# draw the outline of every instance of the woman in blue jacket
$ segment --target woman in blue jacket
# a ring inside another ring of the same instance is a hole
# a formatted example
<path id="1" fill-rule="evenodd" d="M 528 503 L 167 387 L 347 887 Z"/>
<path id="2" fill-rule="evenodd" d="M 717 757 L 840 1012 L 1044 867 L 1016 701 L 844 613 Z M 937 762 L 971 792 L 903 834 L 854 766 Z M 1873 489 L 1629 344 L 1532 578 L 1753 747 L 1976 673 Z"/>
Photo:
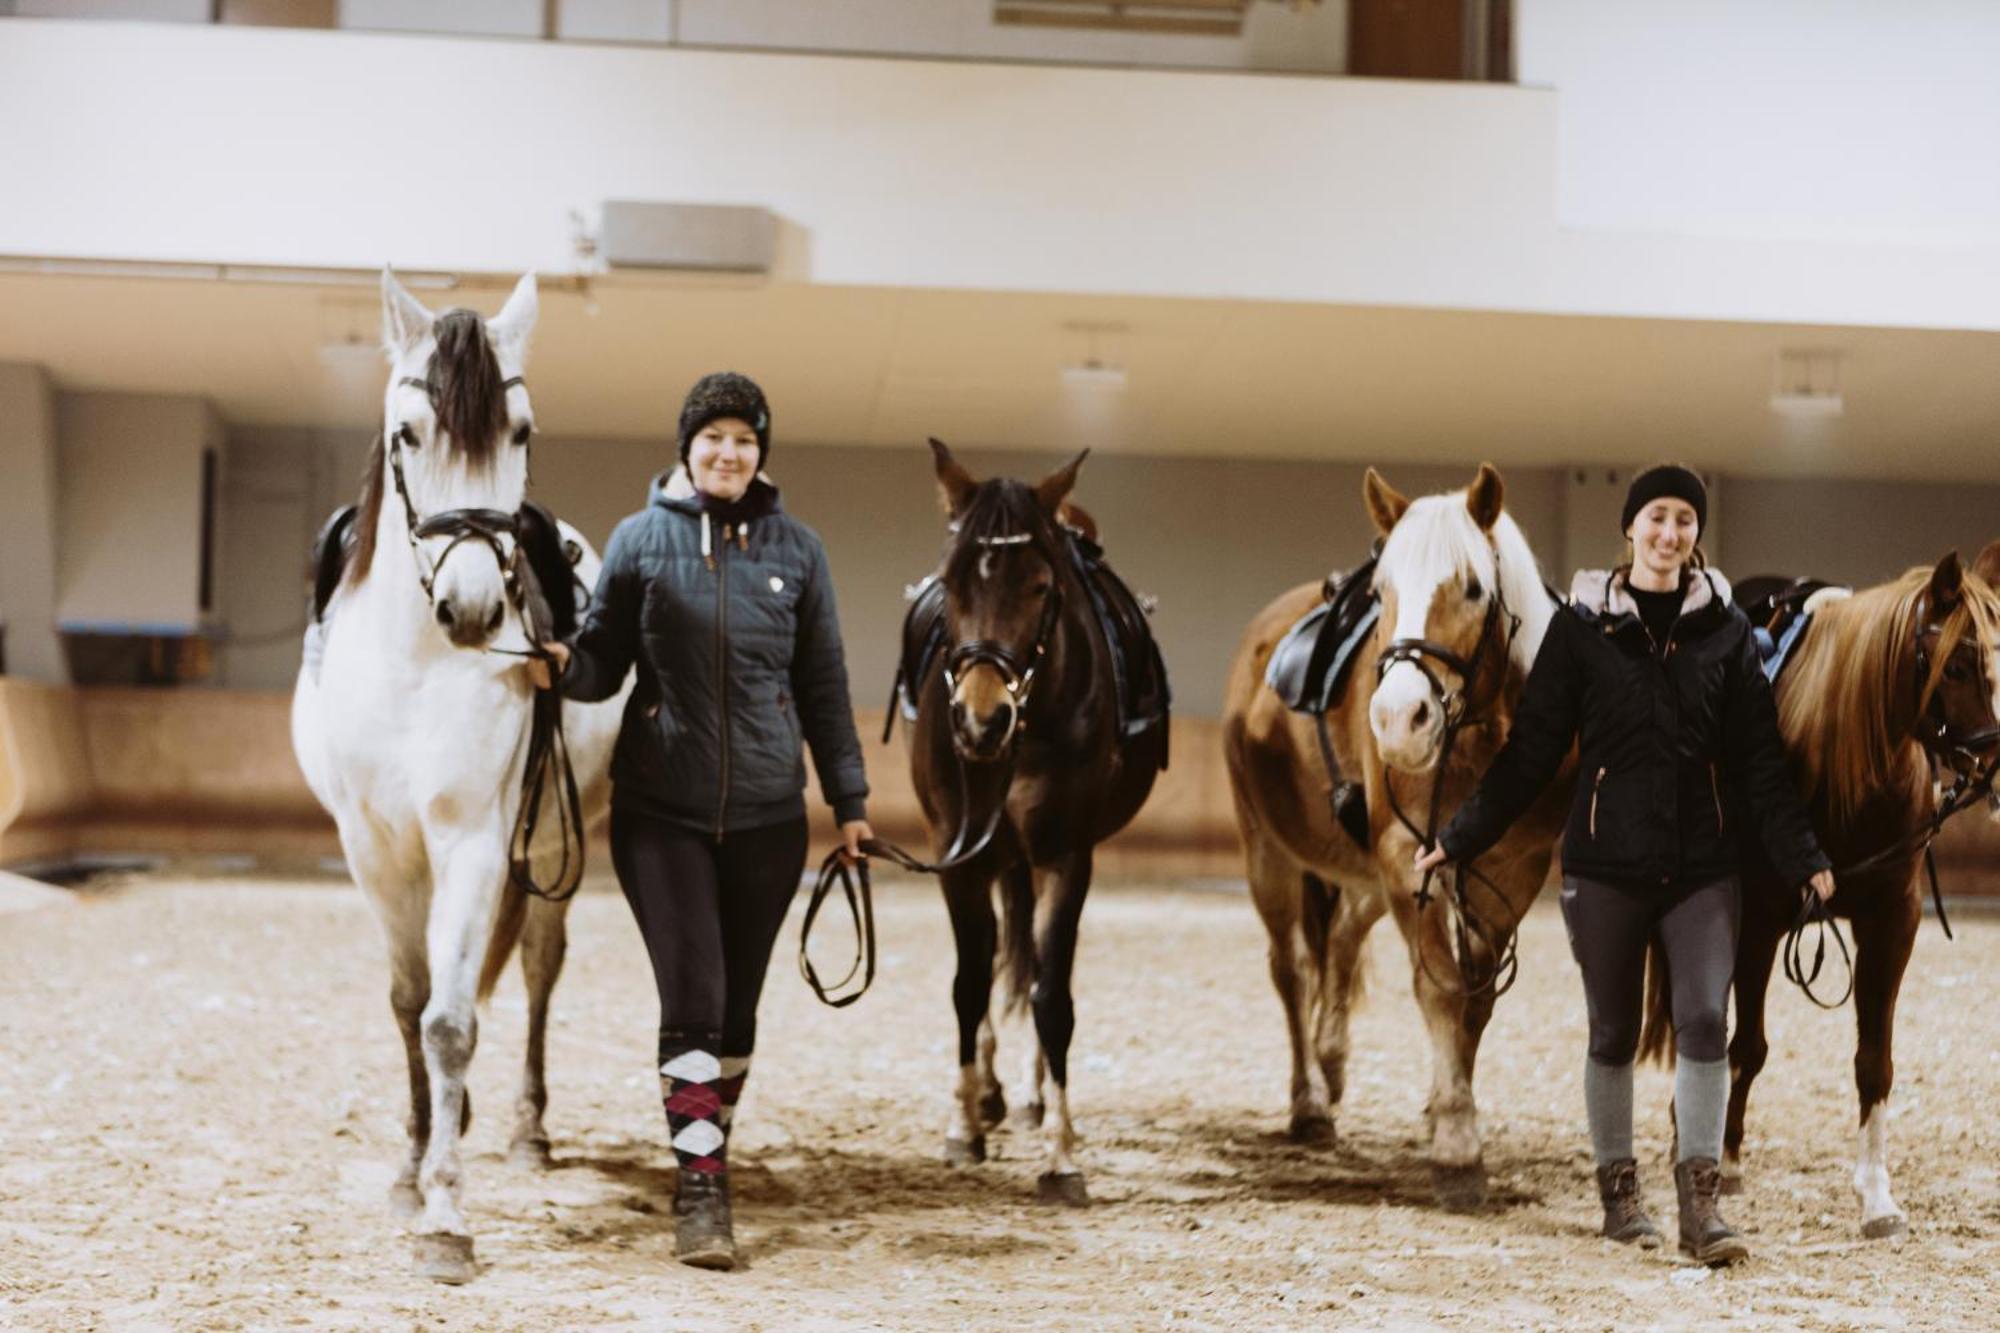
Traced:
<path id="1" fill-rule="evenodd" d="M 780 925 L 800 881 L 807 855 L 802 745 L 809 745 L 850 857 L 870 835 L 865 813 L 867 784 L 852 712 L 832 583 L 820 538 L 781 507 L 778 489 L 763 472 L 770 450 L 770 414 L 762 390 L 745 376 L 722 372 L 700 379 L 686 399 L 679 421 L 679 465 L 653 481 L 647 506 L 614 529 L 589 611 L 570 643 L 550 645 L 566 696 L 588 702 L 611 697 L 635 662 L 639 671 L 614 755 L 611 840 L 615 869 L 649 951 L 660 999 L 659 1062 L 664 1108 L 679 1167 L 675 1203 L 678 1258 L 695 1266 L 728 1269 L 736 1263 L 725 1156 L 731 1117 L 749 1071 L 759 996 Z"/>
<path id="2" fill-rule="evenodd" d="M 1420 873 L 1448 861 L 1469 862 L 1494 844 L 1555 776 L 1575 740 L 1579 748 L 1579 780 L 1564 838 L 1561 907 L 1585 986 L 1590 1033 L 1585 1092 L 1607 1237 L 1653 1249 L 1663 1238 L 1643 1206 L 1632 1145 L 1632 1072 L 1641 1029 L 1645 951 L 1657 933 L 1669 961 L 1677 1057 L 1675 1097 L 1680 1248 L 1704 1263 L 1731 1263 L 1748 1253 L 1743 1239 L 1718 1213 L 1720 1155 L 1727 1100 L 1726 1009 L 1740 919 L 1738 838 L 1745 812 L 1760 837 L 1756 851 L 1791 880 L 1829 898 L 1833 877 L 1790 777 L 1769 685 L 1762 673 L 1746 616 L 1731 604 L 1728 581 L 1706 565 L 1698 546 L 1708 501 L 1701 479 L 1685 468 L 1664 464 L 1634 478 L 1620 520 L 1632 547 L 1628 563 L 1611 571 L 1579 571 L 1569 604 L 1555 616 L 1534 664 L 1507 740 L 1479 785 L 1417 865 Z"/>

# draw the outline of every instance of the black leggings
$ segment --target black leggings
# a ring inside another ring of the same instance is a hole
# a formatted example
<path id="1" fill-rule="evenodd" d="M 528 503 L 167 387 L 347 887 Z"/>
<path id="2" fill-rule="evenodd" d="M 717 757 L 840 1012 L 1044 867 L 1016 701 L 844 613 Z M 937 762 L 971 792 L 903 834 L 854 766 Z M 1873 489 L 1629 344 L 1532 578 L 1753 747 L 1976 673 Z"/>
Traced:
<path id="1" fill-rule="evenodd" d="M 614 808 L 609 831 L 617 877 L 639 926 L 651 960 L 659 997 L 662 1048 L 673 1038 L 695 1038 L 698 1045 L 719 1038 L 721 1058 L 748 1057 L 754 1048 L 757 1005 L 777 936 L 801 878 L 807 854 L 808 830 L 804 816 L 783 824 L 729 833 L 721 839 L 627 809 Z"/>
<path id="2" fill-rule="evenodd" d="M 1692 1061 L 1716 1061 L 1726 1056 L 1727 999 L 1733 971 L 1740 918 L 1740 896 L 1737 879 L 1727 878 L 1682 891 L 1635 888 L 1564 876 L 1560 901 L 1572 949 L 1582 971 L 1588 1009 L 1590 1058 L 1601 1065 L 1622 1066 L 1634 1060 L 1641 1035 L 1646 946 L 1656 930 L 1667 956 L 1677 1054 Z"/>

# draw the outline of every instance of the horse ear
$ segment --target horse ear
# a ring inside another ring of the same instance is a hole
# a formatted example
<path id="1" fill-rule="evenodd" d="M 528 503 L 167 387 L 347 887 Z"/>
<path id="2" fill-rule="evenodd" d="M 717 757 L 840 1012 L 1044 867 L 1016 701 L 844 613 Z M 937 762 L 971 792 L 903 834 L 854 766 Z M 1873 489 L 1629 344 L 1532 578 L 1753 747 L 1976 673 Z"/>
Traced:
<path id="1" fill-rule="evenodd" d="M 1475 480 L 1467 490 L 1467 507 L 1473 519 L 1483 531 L 1490 531 L 1500 515 L 1504 500 L 1504 486 L 1500 473 L 1489 463 L 1482 462 Z"/>
<path id="2" fill-rule="evenodd" d="M 488 330 L 497 348 L 510 350 L 518 357 L 524 353 L 527 339 L 537 320 L 539 311 L 537 279 L 531 271 L 519 280 L 500 312 L 487 322 Z"/>
<path id="3" fill-rule="evenodd" d="M 932 437 L 928 441 L 934 455 L 935 470 L 947 516 L 956 518 L 963 509 L 977 483 L 941 440 Z"/>
<path id="4" fill-rule="evenodd" d="M 434 314 L 413 297 L 394 276 L 390 267 L 384 266 L 381 285 L 383 301 L 383 336 L 385 348 L 394 358 L 408 355 L 430 334 L 435 321 Z"/>
<path id="5" fill-rule="evenodd" d="M 1044 512 L 1053 517 L 1074 486 L 1081 465 L 1091 452 L 1086 448 L 1064 466 L 1038 482 L 1034 488 L 1036 497 Z"/>
<path id="6" fill-rule="evenodd" d="M 1928 592 L 1933 614 L 1941 615 L 1949 612 L 1957 606 L 1961 594 L 1963 582 L 1963 570 L 1957 551 L 1948 551 L 1938 563 L 1931 576 Z"/>
<path id="7" fill-rule="evenodd" d="M 1972 572 L 1983 581 L 2000 591 L 2000 538 L 1985 545 L 1975 560 Z"/>
<path id="8" fill-rule="evenodd" d="M 1369 466 L 1364 479 L 1364 502 L 1379 532 L 1384 536 L 1388 535 L 1410 505 L 1410 500 L 1386 482 L 1373 466 Z"/>

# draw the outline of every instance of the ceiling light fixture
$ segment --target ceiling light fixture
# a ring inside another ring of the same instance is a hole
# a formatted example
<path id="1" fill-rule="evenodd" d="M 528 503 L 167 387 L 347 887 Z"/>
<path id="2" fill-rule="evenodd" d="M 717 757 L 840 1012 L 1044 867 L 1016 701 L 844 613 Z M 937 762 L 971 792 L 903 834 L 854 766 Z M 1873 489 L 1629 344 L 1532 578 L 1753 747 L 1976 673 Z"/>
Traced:
<path id="1" fill-rule="evenodd" d="M 1799 418 L 1828 418 L 1844 415 L 1844 401 L 1841 383 L 1841 354 L 1835 350 L 1781 349 L 1776 358 L 1770 404 L 1772 411 L 1780 415 Z"/>
<path id="2" fill-rule="evenodd" d="M 1128 376 L 1123 366 L 1107 361 L 1099 354 L 1098 337 L 1129 332 L 1129 326 L 1122 323 L 1095 321 L 1070 321 L 1061 326 L 1065 332 L 1082 335 L 1086 341 L 1086 353 L 1081 360 L 1063 365 L 1059 372 L 1060 381 L 1068 387 L 1119 390 L 1126 387 Z"/>

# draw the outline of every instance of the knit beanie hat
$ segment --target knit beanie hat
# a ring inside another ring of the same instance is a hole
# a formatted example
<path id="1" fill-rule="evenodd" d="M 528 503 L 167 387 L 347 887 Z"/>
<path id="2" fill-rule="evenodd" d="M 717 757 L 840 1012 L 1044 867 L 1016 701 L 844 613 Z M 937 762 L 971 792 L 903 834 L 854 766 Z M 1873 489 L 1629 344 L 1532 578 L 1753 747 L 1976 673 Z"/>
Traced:
<path id="1" fill-rule="evenodd" d="M 765 397 L 759 386 L 747 377 L 734 372 L 718 372 L 705 375 L 689 391 L 680 414 L 678 443 L 680 460 L 686 464 L 692 439 L 710 422 L 727 418 L 738 418 L 750 425 L 756 434 L 759 446 L 758 469 L 765 467 L 770 447 L 770 415 Z"/>
<path id="2" fill-rule="evenodd" d="M 1706 527 L 1706 489 L 1700 478 L 1687 468 L 1671 464 L 1661 464 L 1640 473 L 1632 481 L 1621 513 L 1620 532 L 1629 532 L 1635 517 L 1648 503 L 1661 498 L 1676 498 L 1684 501 L 1694 509 L 1698 531 Z"/>

